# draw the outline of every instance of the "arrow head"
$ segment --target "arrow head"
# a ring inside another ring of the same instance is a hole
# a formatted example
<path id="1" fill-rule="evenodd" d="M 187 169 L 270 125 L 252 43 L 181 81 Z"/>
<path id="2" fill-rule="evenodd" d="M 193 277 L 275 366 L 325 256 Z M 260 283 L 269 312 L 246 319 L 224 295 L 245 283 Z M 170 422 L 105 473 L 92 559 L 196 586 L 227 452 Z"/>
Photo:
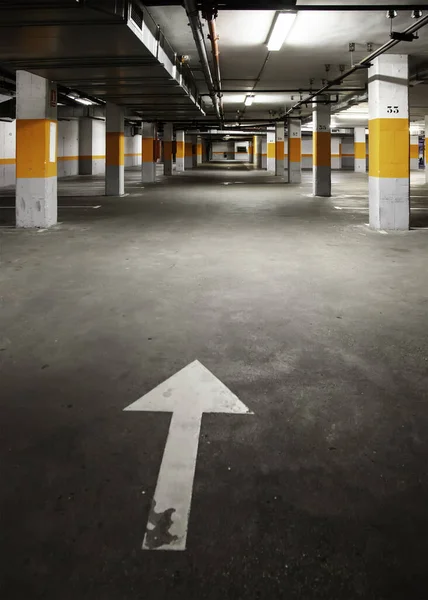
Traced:
<path id="1" fill-rule="evenodd" d="M 151 391 L 124 409 L 126 411 L 140 411 L 169 412 L 184 411 L 189 414 L 216 413 L 252 414 L 250 410 L 217 378 L 204 366 L 196 360 L 159 385 Z"/>

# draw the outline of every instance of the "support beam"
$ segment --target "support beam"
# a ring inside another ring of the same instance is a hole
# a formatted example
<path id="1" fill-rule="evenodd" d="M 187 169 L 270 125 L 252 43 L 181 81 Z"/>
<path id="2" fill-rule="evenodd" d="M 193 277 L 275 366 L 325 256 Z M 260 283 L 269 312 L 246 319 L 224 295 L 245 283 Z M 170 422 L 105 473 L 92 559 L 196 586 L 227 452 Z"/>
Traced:
<path id="1" fill-rule="evenodd" d="M 313 121 L 314 125 L 313 142 L 313 195 L 323 197 L 331 197 L 331 140 L 330 117 L 330 105 L 321 103 L 317 97 L 318 102 L 313 102 Z"/>
<path id="2" fill-rule="evenodd" d="M 155 182 L 156 174 L 155 141 L 155 127 L 154 123 L 142 122 L 142 183 L 151 183 Z"/>
<path id="3" fill-rule="evenodd" d="M 16 74 L 17 103 L 16 142 L 16 226 L 20 228 L 47 228 L 57 223 L 57 91 L 55 84 L 39 76 L 23 71 L 18 70 Z"/>
<path id="4" fill-rule="evenodd" d="M 106 169 L 105 190 L 106 196 L 120 196 L 124 194 L 124 116 L 123 109 L 113 104 L 108 102 L 106 106 Z"/>
<path id="5" fill-rule="evenodd" d="M 186 150 L 185 135 L 184 131 L 176 131 L 176 172 L 185 172 L 185 158 Z"/>
<path id="6" fill-rule="evenodd" d="M 301 121 L 298 119 L 291 119 L 290 117 L 288 128 L 289 135 L 288 138 L 288 183 L 301 183 L 301 156 L 302 152 L 301 145 Z"/>
<path id="7" fill-rule="evenodd" d="M 164 170 L 164 176 L 171 176 L 173 173 L 173 127 L 172 123 L 168 123 L 164 125 L 163 148 Z"/>
<path id="8" fill-rule="evenodd" d="M 365 126 L 363 127 L 354 127 L 354 171 L 366 173 L 366 139 Z"/>
<path id="9" fill-rule="evenodd" d="M 409 136 L 408 75 L 408 55 L 384 54 L 374 60 L 368 74 L 369 88 L 369 218 L 371 228 L 386 230 L 407 230 L 409 226 L 410 197 L 409 166 L 410 143 Z"/>

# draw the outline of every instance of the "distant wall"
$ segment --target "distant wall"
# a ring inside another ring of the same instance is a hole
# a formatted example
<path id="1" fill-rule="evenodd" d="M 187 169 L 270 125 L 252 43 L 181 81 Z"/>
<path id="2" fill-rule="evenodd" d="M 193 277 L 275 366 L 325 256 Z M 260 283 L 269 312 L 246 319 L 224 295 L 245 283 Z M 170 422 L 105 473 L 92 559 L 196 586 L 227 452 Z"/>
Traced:
<path id="1" fill-rule="evenodd" d="M 233 160 L 235 157 L 235 146 L 234 141 L 213 141 L 212 144 L 212 160 L 220 160 L 224 159 Z"/>

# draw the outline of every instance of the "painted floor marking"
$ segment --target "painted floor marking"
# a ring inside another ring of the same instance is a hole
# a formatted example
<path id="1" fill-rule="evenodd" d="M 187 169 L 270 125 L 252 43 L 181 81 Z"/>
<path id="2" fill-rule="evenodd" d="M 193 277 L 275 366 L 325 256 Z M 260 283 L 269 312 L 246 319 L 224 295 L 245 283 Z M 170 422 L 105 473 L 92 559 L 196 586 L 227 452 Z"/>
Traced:
<path id="1" fill-rule="evenodd" d="M 203 413 L 253 414 L 228 388 L 197 360 L 196 360 L 171 377 L 144 396 L 123 410 L 128 411 L 147 411 L 172 413 L 169 431 L 142 546 L 143 550 L 167 550 L 182 551 L 186 549 L 186 542 L 201 424 Z"/>

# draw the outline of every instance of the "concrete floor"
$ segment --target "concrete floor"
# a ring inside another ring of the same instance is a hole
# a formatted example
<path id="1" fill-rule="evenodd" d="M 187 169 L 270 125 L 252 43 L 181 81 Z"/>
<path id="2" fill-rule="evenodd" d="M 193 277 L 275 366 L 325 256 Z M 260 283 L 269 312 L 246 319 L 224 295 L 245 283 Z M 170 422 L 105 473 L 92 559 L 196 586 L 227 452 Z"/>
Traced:
<path id="1" fill-rule="evenodd" d="M 367 229 L 367 176 L 335 172 L 332 199 L 311 198 L 310 174 L 305 173 L 303 186 L 284 185 L 265 173 L 228 165 L 177 175 L 141 189 L 138 171 L 127 172 L 127 196 L 120 198 L 93 197 L 103 191 L 100 178 L 77 178 L 60 181 L 60 225 L 48 231 L 20 231 L 6 227 L 13 219 L 13 209 L 1 209 L 0 334 L 1 422 L 1 598 L 59 600 L 222 600 L 226 599 L 377 600 L 426 598 L 428 542 L 428 405 L 427 270 L 428 228 L 388 235 Z M 125 407 L 194 359 L 199 359 L 254 412 L 254 416 L 206 415 L 203 419 L 186 552 L 141 551 L 141 545 L 169 426 L 169 414 L 122 412 Z M 428 227 L 428 189 L 418 172 L 412 178 L 413 226 Z M 12 202 L 5 190 L 0 205 Z"/>

